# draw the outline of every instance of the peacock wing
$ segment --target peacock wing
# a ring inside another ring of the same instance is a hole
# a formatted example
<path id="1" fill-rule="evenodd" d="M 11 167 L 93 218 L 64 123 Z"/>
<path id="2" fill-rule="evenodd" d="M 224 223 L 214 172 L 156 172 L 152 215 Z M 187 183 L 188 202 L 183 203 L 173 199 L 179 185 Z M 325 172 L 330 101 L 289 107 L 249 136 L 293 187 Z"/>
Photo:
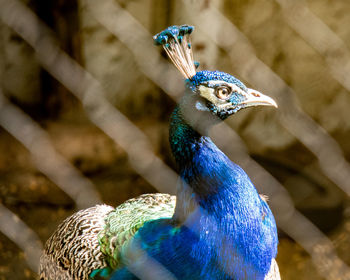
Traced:
<path id="1" fill-rule="evenodd" d="M 40 259 L 40 280 L 59 279 L 67 279 L 78 280 L 88 279 L 89 275 L 92 271 L 106 267 L 105 257 L 100 250 L 98 244 L 97 235 L 104 227 L 104 220 L 110 211 L 113 211 L 113 207 L 105 205 L 98 205 L 82 210 L 75 213 L 63 221 L 52 235 L 47 241 L 45 245 L 45 249 Z"/>
<path id="2" fill-rule="evenodd" d="M 98 235 L 98 239 L 100 246 L 101 252 L 106 256 L 108 265 L 113 269 L 116 269 L 121 266 L 121 252 L 129 243 L 137 231 L 143 226 L 145 222 L 162 218 L 170 218 L 173 216 L 175 207 L 176 197 L 168 194 L 158 194 L 146 194 L 127 201 L 108 214 L 105 220 L 105 227 Z"/>

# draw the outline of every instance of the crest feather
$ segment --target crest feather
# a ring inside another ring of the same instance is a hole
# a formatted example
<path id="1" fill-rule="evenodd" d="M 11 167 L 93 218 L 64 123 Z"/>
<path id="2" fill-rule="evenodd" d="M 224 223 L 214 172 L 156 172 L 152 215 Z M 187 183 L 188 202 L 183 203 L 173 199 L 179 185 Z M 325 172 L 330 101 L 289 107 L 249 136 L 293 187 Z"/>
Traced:
<path id="1" fill-rule="evenodd" d="M 153 38 L 156 45 L 162 45 L 170 59 L 176 67 L 182 74 L 185 78 L 190 79 L 196 75 L 196 68 L 195 63 L 193 58 L 192 47 L 189 34 L 190 35 L 194 29 L 194 26 L 183 25 L 181 26 L 171 26 L 159 33 L 154 36 Z"/>

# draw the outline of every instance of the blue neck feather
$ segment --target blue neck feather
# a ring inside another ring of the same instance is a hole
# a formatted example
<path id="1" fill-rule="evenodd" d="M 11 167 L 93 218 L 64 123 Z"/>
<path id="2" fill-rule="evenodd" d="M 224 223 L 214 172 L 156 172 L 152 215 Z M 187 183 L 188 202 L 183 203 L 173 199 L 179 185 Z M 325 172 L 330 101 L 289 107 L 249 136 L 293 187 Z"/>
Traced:
<path id="1" fill-rule="evenodd" d="M 112 279 L 138 279 L 146 272 L 154 269 L 149 267 L 154 263 L 160 264 L 161 268 L 156 276 L 148 279 L 166 279 L 169 272 L 177 279 L 205 280 L 214 279 L 226 280 L 233 279 L 237 280 L 264 279 L 269 270 L 272 258 L 276 256 L 278 239 L 275 222 L 272 214 L 266 202 L 261 200 L 255 188 L 246 174 L 240 167 L 230 161 L 215 145 L 201 128 L 207 128 L 213 123 L 207 115 L 202 118 L 196 118 L 197 112 L 193 112 L 193 104 L 187 99 L 172 114 L 170 130 L 170 142 L 172 151 L 179 166 L 182 183 L 179 185 L 175 213 L 172 219 L 159 219 L 146 222 L 136 233 L 130 246 L 130 252 L 147 252 L 147 257 L 131 261 L 129 267 L 118 270 Z M 184 119 L 186 108 L 189 104 L 192 109 L 191 117 L 195 116 L 190 125 Z"/>
<path id="2" fill-rule="evenodd" d="M 190 225 L 199 234 L 200 240 L 194 247 L 193 254 L 197 254 L 203 266 L 212 266 L 212 258 L 206 258 L 207 262 L 203 260 L 203 256 L 211 256 L 219 262 L 221 267 L 230 275 L 234 275 L 239 279 L 263 279 L 270 267 L 271 259 L 275 257 L 277 250 L 277 232 L 274 218 L 266 202 L 261 199 L 246 173 L 237 165 L 231 162 L 216 146 L 208 136 L 203 136 L 189 125 L 184 119 L 180 106 L 172 113 L 170 129 L 170 143 L 172 151 L 180 169 L 180 175 L 183 181 L 178 191 L 175 219 Z M 195 205 L 200 205 L 196 209 Z"/>

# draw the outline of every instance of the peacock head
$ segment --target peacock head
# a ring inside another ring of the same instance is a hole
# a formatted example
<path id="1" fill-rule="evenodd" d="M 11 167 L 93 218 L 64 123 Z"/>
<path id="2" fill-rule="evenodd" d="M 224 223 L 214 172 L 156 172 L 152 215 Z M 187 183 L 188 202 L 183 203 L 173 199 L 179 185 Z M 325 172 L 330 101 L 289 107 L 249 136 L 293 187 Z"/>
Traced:
<path id="1" fill-rule="evenodd" d="M 218 71 L 201 71 L 196 73 L 196 75 L 191 78 L 186 80 L 186 86 L 190 89 L 191 93 L 197 96 L 195 104 L 195 109 L 203 111 L 209 111 L 220 118 L 222 120 L 242 109 L 247 107 L 260 105 L 277 107 L 276 102 L 271 98 L 255 90 L 246 87 L 240 80 L 229 74 Z"/>
<path id="2" fill-rule="evenodd" d="M 189 35 L 193 32 L 194 27 L 186 25 L 180 26 L 172 26 L 157 34 L 153 37 L 156 45 L 162 45 L 167 54 L 173 63 L 186 79 L 186 83 L 188 90 L 184 97 L 184 103 L 193 109 L 193 105 L 198 112 L 209 112 L 222 120 L 242 109 L 248 107 L 261 105 L 278 107 L 276 102 L 271 98 L 255 90 L 246 87 L 241 81 L 229 74 L 218 71 L 204 71 L 196 72 L 196 69 L 199 64 L 195 62 L 193 58 L 192 47 Z"/>

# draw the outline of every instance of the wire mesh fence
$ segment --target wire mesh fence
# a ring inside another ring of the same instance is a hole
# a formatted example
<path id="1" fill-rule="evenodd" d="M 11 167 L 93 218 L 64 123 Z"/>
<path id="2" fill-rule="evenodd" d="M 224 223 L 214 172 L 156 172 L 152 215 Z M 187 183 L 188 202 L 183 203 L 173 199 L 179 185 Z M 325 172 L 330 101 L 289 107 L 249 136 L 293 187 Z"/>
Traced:
<path id="1" fill-rule="evenodd" d="M 54 35 L 29 7 L 18 1 L 1 0 L 0 20 L 20 35 L 34 50 L 40 64 L 81 102 L 88 118 L 126 152 L 130 166 L 151 185 L 160 192 L 175 193 L 177 180 L 177 174 L 155 152 L 147 136 L 129 119 L 107 100 L 103 84 L 86 69 L 61 49 L 55 40 Z M 350 166 L 343 153 L 342 149 L 330 135 L 302 109 L 297 100 L 295 91 L 254 53 L 254 48 L 247 37 L 220 11 L 210 5 L 204 9 L 196 9 L 196 5 L 187 1 L 181 1 L 183 11 L 204 35 L 207 41 L 212 41 L 216 48 L 224 51 L 233 65 L 240 65 L 237 74 L 255 87 L 267 92 L 277 99 L 280 109 L 278 120 L 283 127 L 314 154 L 324 175 L 346 194 L 350 194 Z M 320 274 L 326 279 L 350 279 L 350 271 L 347 265 L 348 260 L 343 260 L 338 256 L 333 244 L 317 227 L 296 209 L 290 196 L 282 184 L 268 171 L 250 156 L 242 138 L 227 124 L 220 124 L 212 135 L 216 143 L 235 161 L 242 165 L 261 192 L 270 195 L 270 204 L 280 228 L 303 247 L 311 256 Z M 0 125 L 23 144 L 33 157 L 36 167 L 75 201 L 77 208 L 84 208 L 101 202 L 100 196 L 93 183 L 82 174 L 54 149 L 50 139 L 43 128 L 1 94 L 0 103 Z M 172 99 L 179 100 L 183 89 L 179 84 L 178 76 L 173 68 L 152 45 L 152 36 L 146 27 L 115 1 L 93 1 L 87 0 L 81 2 L 97 22 L 115 36 L 131 53 L 139 71 Z M 349 90 L 346 77 L 348 62 L 346 45 L 320 20 L 314 18 L 302 3 L 295 5 L 287 1 L 277 1 L 281 6 L 286 20 L 299 34 L 325 57 L 331 73 L 345 89 Z M 22 221 L 13 224 L 14 214 L 1 205 L 2 232 L 14 242 L 25 252 L 29 267 L 34 271 L 38 265 L 38 257 L 42 246 L 35 233 Z M 325 37 L 336 43 L 327 45 L 332 51 L 339 50 L 344 56 L 334 58 L 329 56 L 322 43 Z M 305 29 L 301 27 L 306 24 L 311 25 L 315 29 Z M 18 236 L 19 230 L 28 234 Z M 286 13 L 286 9 L 292 9 L 293 13 Z M 293 20 L 301 16 L 302 22 Z M 207 18 L 215 18 L 215 22 L 210 22 Z"/>

